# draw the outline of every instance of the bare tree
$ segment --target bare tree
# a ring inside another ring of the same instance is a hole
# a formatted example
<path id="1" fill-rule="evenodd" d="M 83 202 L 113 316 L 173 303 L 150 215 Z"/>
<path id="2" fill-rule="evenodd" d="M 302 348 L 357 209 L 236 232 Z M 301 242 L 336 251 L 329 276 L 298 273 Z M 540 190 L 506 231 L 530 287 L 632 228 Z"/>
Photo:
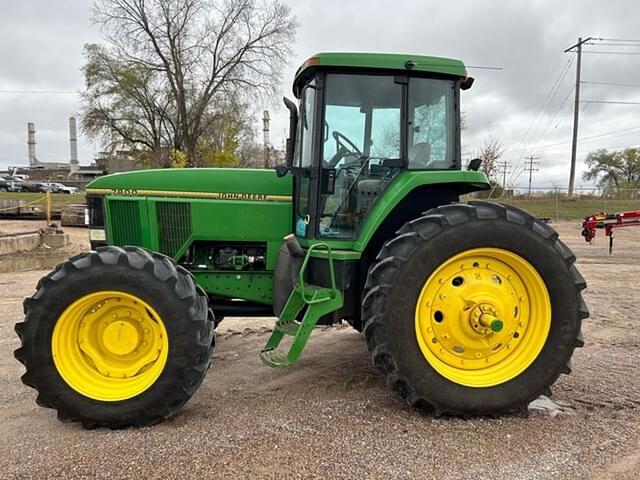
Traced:
<path id="1" fill-rule="evenodd" d="M 161 142 L 170 142 L 169 148 L 185 153 L 191 165 L 203 165 L 202 137 L 213 128 L 220 117 L 217 105 L 229 105 L 229 99 L 266 97 L 275 91 L 295 37 L 297 23 L 289 8 L 275 0 L 98 0 L 94 6 L 93 21 L 100 25 L 107 45 L 95 48 L 111 63 L 142 72 L 156 83 L 161 95 L 149 91 L 153 102 L 141 102 L 134 98 L 136 107 L 153 111 L 161 119 L 155 119 L 160 133 Z M 85 113 L 90 114 L 101 109 L 115 117 L 105 119 L 103 125 L 112 128 L 117 135 L 124 133 L 116 113 L 107 108 L 113 106 L 113 99 L 105 98 L 98 89 L 87 97 Z M 156 100 L 164 96 L 169 99 L 168 104 Z M 90 121 L 87 130 L 94 133 Z"/>
<path id="2" fill-rule="evenodd" d="M 478 153 L 478 158 L 482 159 L 481 167 L 482 171 L 491 179 L 495 178 L 497 167 L 497 162 L 504 154 L 505 149 L 500 141 L 493 136 L 489 136 L 484 141 Z"/>

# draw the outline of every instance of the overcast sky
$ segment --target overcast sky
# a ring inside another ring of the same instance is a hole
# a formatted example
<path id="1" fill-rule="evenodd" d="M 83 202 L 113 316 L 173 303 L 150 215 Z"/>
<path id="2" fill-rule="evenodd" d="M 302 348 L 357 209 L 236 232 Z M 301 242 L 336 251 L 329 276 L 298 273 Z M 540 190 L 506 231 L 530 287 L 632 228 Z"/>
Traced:
<path id="1" fill-rule="evenodd" d="M 435 2 L 422 0 L 301 0 L 287 1 L 301 24 L 293 58 L 283 77 L 282 93 L 290 96 L 290 84 L 294 70 L 306 58 L 319 51 L 360 51 L 405 52 L 460 58 L 469 66 L 499 67 L 503 70 L 469 69 L 469 73 L 477 79 L 472 89 L 463 93 L 462 108 L 467 117 L 467 128 L 463 133 L 464 156 L 472 157 L 490 134 L 506 146 L 505 159 L 512 163 L 511 183 L 526 185 L 526 174 L 520 174 L 525 155 L 540 156 L 540 171 L 534 175 L 535 186 L 566 186 L 568 177 L 575 68 L 574 54 L 562 52 L 581 36 L 621 39 L 639 39 L 637 3 L 632 0 L 586 1 L 532 1 L 476 0 Z M 83 89 L 83 44 L 100 41 L 98 28 L 91 26 L 88 0 L 26 0 L 4 3 L 0 23 L 0 112 L 0 166 L 27 164 L 26 125 L 30 120 L 36 124 L 38 158 L 43 161 L 67 161 L 69 157 L 67 117 L 80 109 L 77 92 Z M 640 105 L 587 103 L 581 105 L 581 116 L 578 172 L 588 152 L 600 148 L 618 148 L 640 144 Z M 583 57 L 583 81 L 600 82 L 640 85 L 640 55 L 587 53 Z M 582 85 L 583 100 L 640 102 L 640 86 L 588 84 Z M 288 121 L 285 109 L 268 105 L 272 119 L 272 138 L 278 147 Z M 89 164 L 100 146 L 80 136 L 79 153 L 81 164 Z M 640 53 L 640 46 L 587 46 L 585 50 Z M 28 93 L 32 91 L 47 91 L 52 93 Z M 556 89 L 551 89 L 562 78 Z"/>

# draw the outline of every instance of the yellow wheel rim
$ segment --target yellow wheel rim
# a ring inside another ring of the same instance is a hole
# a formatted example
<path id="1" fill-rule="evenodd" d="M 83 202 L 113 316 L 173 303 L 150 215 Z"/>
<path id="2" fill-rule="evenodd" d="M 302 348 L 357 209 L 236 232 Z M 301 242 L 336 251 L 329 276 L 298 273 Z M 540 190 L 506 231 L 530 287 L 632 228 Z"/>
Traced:
<path id="1" fill-rule="evenodd" d="M 52 334 L 52 351 L 54 363 L 59 374 L 72 389 L 89 398 L 102 401 L 121 401 L 137 396 L 153 385 L 163 371 L 168 357 L 169 345 L 166 329 L 159 315 L 150 305 L 132 294 L 116 291 L 100 291 L 83 296 L 71 304 L 58 319 Z"/>
<path id="2" fill-rule="evenodd" d="M 441 264 L 424 284 L 416 306 L 415 325 L 418 344 L 426 360 L 439 374 L 456 383 L 470 387 L 490 387 L 504 383 L 518 376 L 530 366 L 537 357 L 545 344 L 551 324 L 551 303 L 545 283 L 533 266 L 520 256 L 506 250 L 491 248 L 479 248 L 460 253 Z"/>

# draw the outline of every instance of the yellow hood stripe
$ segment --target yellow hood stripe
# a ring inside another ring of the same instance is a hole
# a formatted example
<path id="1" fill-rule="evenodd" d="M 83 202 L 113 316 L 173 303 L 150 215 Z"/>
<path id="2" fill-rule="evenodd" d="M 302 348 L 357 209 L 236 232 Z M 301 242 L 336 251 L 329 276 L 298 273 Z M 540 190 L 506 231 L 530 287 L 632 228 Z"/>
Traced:
<path id="1" fill-rule="evenodd" d="M 87 189 L 86 194 L 94 195 L 134 196 L 135 197 L 146 196 L 169 197 L 203 198 L 216 200 L 278 202 L 291 202 L 293 197 L 284 195 L 273 195 L 258 193 L 220 192 L 204 192 L 182 191 L 156 190 L 107 188 L 108 189 Z"/>

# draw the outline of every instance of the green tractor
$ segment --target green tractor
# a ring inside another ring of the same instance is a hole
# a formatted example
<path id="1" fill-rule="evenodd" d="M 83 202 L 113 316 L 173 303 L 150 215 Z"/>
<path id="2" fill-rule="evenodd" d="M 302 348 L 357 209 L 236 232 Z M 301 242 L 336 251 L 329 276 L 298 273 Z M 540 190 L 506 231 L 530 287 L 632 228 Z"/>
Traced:
<path id="1" fill-rule="evenodd" d="M 347 322 L 363 334 L 374 363 L 392 389 L 408 403 L 437 415 L 496 415 L 524 408 L 540 394 L 547 394 L 561 373 L 567 373 L 574 348 L 582 346 L 581 321 L 589 314 L 580 292 L 587 285 L 574 266 L 575 257 L 552 228 L 517 208 L 478 200 L 459 204 L 459 196 L 490 188 L 477 160 L 462 169 L 460 139 L 460 92 L 473 84 L 461 61 L 435 57 L 388 54 L 324 53 L 308 59 L 297 72 L 292 89 L 299 104 L 284 99 L 290 114 L 290 138 L 287 143 L 286 164 L 273 170 L 217 169 L 185 169 L 142 171 L 109 175 L 93 181 L 87 189 L 92 250 L 72 257 L 39 281 L 36 293 L 24 302 L 26 319 L 15 327 L 23 344 L 14 354 L 27 367 L 22 382 L 38 390 L 37 404 L 57 410 L 59 419 L 113 428 L 157 423 L 177 413 L 199 387 L 211 362 L 215 326 L 225 317 L 276 316 L 277 320 L 260 357 L 270 367 L 287 367 L 297 362 L 315 326 Z"/>

